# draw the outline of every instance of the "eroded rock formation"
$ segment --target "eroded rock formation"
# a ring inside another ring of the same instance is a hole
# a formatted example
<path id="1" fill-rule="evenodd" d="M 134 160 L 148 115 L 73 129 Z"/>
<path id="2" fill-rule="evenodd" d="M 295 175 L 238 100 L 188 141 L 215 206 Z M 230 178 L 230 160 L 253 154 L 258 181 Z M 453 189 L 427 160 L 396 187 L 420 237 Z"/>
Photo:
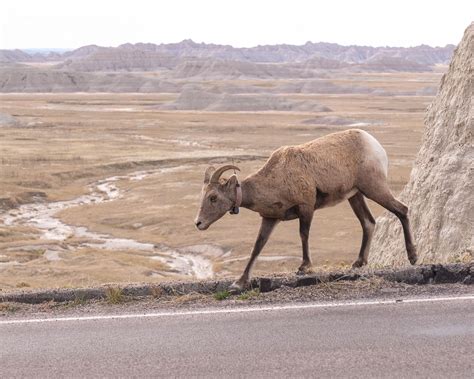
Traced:
<path id="1" fill-rule="evenodd" d="M 474 22 L 466 30 L 463 38 L 455 52 L 447 73 L 443 76 L 437 96 L 429 108 L 425 120 L 425 130 L 422 145 L 415 162 L 409 182 L 401 194 L 399 198 L 409 206 L 411 221 L 421 263 L 439 263 L 461 259 L 472 259 L 474 247 L 474 170 L 473 117 L 472 99 L 473 94 L 474 34 Z M 369 261 L 370 265 L 399 265 L 408 263 L 404 247 L 400 224 L 391 214 L 385 214 L 378 219 Z"/>

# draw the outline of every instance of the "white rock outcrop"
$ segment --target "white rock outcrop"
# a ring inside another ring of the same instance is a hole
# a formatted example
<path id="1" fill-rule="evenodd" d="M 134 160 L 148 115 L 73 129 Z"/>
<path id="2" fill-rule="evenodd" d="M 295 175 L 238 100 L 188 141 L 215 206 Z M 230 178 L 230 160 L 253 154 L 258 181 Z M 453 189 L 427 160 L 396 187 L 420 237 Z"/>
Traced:
<path id="1" fill-rule="evenodd" d="M 420 263 L 442 263 L 456 260 L 460 258 L 472 260 L 474 245 L 474 169 L 473 116 L 472 98 L 474 90 L 473 86 L 474 44 L 474 22 L 466 30 L 463 38 L 455 51 L 447 73 L 443 76 L 437 96 L 429 108 L 425 120 L 425 130 L 421 148 L 416 158 L 409 182 L 400 195 L 400 199 L 409 206 L 409 213 L 418 253 Z M 385 214 L 378 218 L 369 262 L 371 266 L 408 264 L 400 223 L 392 214 Z"/>

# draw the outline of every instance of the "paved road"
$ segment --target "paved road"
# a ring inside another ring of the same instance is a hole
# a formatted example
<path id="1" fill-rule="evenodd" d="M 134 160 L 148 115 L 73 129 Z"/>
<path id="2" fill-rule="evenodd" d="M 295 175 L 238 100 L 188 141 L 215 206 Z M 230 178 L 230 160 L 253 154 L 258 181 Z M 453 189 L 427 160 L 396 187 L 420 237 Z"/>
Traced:
<path id="1" fill-rule="evenodd" d="M 226 313 L 195 313 L 114 319 L 94 319 L 10 324 L 0 321 L 0 377 L 138 377 L 177 376 L 330 377 L 472 377 L 474 370 L 474 296 L 470 299 L 445 301 L 386 304 L 365 304 L 325 307 L 314 305 L 298 308 Z"/>

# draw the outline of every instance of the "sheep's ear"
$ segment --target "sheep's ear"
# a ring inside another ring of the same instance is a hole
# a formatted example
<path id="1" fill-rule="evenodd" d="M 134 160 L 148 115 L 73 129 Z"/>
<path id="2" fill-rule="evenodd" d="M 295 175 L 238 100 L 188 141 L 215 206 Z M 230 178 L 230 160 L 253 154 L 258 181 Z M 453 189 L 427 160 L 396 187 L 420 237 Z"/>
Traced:
<path id="1" fill-rule="evenodd" d="M 210 166 L 206 169 L 204 179 L 204 183 L 207 184 L 210 182 L 210 179 L 212 175 L 215 170 L 216 169 L 212 166 Z"/>

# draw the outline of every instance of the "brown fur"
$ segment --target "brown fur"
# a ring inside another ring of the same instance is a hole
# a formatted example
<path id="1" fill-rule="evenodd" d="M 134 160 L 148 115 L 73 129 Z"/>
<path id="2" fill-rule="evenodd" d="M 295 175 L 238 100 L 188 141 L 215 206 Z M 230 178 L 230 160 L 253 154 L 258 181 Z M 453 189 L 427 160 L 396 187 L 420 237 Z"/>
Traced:
<path id="1" fill-rule="evenodd" d="M 318 190 L 325 200 L 317 206 L 319 208 L 339 202 L 346 193 L 357 186 L 357 182 L 363 168 L 361 164 L 363 157 L 363 147 L 357 130 L 331 134 L 301 145 L 284 147 L 275 151 L 259 171 L 245 179 L 242 184 L 244 192 L 246 187 L 251 187 L 253 194 L 253 204 L 249 204 L 249 208 L 259 213 L 264 217 L 271 217 L 285 219 L 284 212 L 292 206 L 302 204 L 316 208 L 316 197 Z M 275 203 L 282 203 L 282 205 L 275 207 Z"/>
<path id="2" fill-rule="evenodd" d="M 253 263 L 268 239 L 277 222 L 299 218 L 303 253 L 303 261 L 299 271 L 307 272 L 312 268 L 308 245 L 308 237 L 314 210 L 324 207 L 331 206 L 348 199 L 363 228 L 363 240 L 358 260 L 354 264 L 355 268 L 366 264 L 375 222 L 364 200 L 364 196 L 370 198 L 397 215 L 402 223 L 408 256 L 413 264 L 417 259 L 407 216 L 408 208 L 392 196 L 388 187 L 386 175 L 386 155 L 379 143 L 364 131 L 354 129 L 327 135 L 302 145 L 282 147 L 275 151 L 260 170 L 244 179 L 241 184 L 243 198 L 242 206 L 259 213 L 262 217 L 262 225 L 249 262 L 242 276 L 235 286 L 240 289 L 247 285 Z M 208 180 L 214 168 L 209 168 L 206 172 L 200 210 L 195 224 L 202 230 L 207 229 L 212 223 L 224 215 L 235 204 L 237 179 L 234 175 L 227 181 L 213 183 Z"/>

